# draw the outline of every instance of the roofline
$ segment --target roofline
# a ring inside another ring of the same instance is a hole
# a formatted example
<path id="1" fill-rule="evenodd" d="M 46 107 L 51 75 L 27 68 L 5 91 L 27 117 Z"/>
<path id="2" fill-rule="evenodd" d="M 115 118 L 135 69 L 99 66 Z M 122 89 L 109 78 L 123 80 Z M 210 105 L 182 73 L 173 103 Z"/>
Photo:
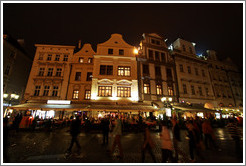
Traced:
<path id="1" fill-rule="evenodd" d="M 71 48 L 75 48 L 77 46 L 73 46 L 59 45 L 54 45 L 40 44 L 35 44 L 36 47 L 52 47 L 50 46 L 55 47 Z"/>

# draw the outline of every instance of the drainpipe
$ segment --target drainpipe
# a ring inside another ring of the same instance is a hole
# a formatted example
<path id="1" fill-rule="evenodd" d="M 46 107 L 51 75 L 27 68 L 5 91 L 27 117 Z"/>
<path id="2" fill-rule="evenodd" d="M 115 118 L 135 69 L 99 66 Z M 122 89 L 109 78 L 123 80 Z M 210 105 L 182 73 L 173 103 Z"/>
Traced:
<path id="1" fill-rule="evenodd" d="M 70 81 L 71 74 L 72 68 L 72 64 L 70 64 L 70 69 L 68 79 L 68 83 L 67 88 L 66 95 L 65 99 L 67 100 L 68 92 Z"/>
<path id="2" fill-rule="evenodd" d="M 176 90 L 176 95 L 177 101 L 179 104 L 179 96 L 180 98 L 179 92 L 178 81 L 177 77 L 176 64 L 175 54 L 173 55 L 172 56 L 174 60 L 174 76 L 175 80 L 176 84 L 175 82 Z"/>

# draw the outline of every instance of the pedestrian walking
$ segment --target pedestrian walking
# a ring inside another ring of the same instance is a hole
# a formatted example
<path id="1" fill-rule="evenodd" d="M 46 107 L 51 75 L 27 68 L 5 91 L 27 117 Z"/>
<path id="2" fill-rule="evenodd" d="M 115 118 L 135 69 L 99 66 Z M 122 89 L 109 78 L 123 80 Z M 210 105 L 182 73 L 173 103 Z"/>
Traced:
<path id="1" fill-rule="evenodd" d="M 122 125 L 120 119 L 119 120 L 118 116 L 116 116 L 116 124 L 114 130 L 113 128 L 113 133 L 111 134 L 115 135 L 111 151 L 111 155 L 114 151 L 116 146 L 118 146 L 119 150 L 119 154 L 120 153 L 118 157 L 121 158 L 123 158 L 123 152 L 121 142 L 122 129 Z"/>
<path id="2" fill-rule="evenodd" d="M 149 126 L 145 124 L 144 127 L 145 125 L 144 137 L 144 141 L 142 149 L 142 162 L 146 161 L 145 160 L 145 154 L 146 150 L 148 151 L 151 156 L 153 161 L 155 162 L 153 163 L 156 163 L 156 159 L 153 153 L 152 149 L 154 148 L 154 144 L 150 134 L 150 128 Z"/>
<path id="3" fill-rule="evenodd" d="M 172 154 L 173 148 L 172 142 L 169 131 L 167 127 L 167 123 L 166 121 L 162 121 L 162 130 L 160 135 L 161 137 L 161 141 L 162 157 L 162 162 L 165 163 L 171 160 L 172 162 L 173 160 Z"/>
<path id="4" fill-rule="evenodd" d="M 106 117 L 102 119 L 101 122 L 101 127 L 103 135 L 103 144 L 104 146 L 106 142 L 106 145 L 108 145 L 108 141 L 109 129 L 110 121 L 109 123 L 109 119 L 110 118 Z"/>
<path id="5" fill-rule="evenodd" d="M 237 125 L 236 120 L 232 118 L 230 118 L 229 121 L 228 125 L 226 126 L 227 128 L 229 133 L 233 139 L 235 143 L 235 153 L 237 156 L 238 157 L 242 157 L 242 153 L 240 143 L 240 137 L 241 133 L 238 128 Z"/>
<path id="6" fill-rule="evenodd" d="M 192 162 L 196 161 L 194 159 L 194 151 L 196 147 L 196 135 L 194 129 L 194 127 L 190 121 L 188 121 L 187 123 L 186 121 L 186 126 L 188 131 L 187 136 L 189 139 L 189 151 L 191 160 Z"/>
<path id="7" fill-rule="evenodd" d="M 71 154 L 71 151 L 74 143 L 76 143 L 78 151 L 77 149 L 77 151 L 78 155 L 80 153 L 81 147 L 77 139 L 77 137 L 79 134 L 80 133 L 81 121 L 79 115 L 78 117 L 77 115 L 76 120 L 73 120 L 70 127 L 70 133 L 72 137 L 70 145 L 68 149 L 67 148 L 67 153 L 70 154 Z"/>
<path id="8" fill-rule="evenodd" d="M 216 148 L 217 148 L 216 144 L 215 143 L 215 136 L 211 125 L 208 119 L 207 119 L 203 122 L 202 126 L 202 130 L 204 135 L 204 140 L 206 149 L 210 149 L 211 147 Z"/>
<path id="9" fill-rule="evenodd" d="M 14 127 L 17 133 L 19 130 L 19 126 L 22 119 L 22 113 L 19 112 L 15 117 L 13 124 Z"/>
<path id="10" fill-rule="evenodd" d="M 172 120 L 172 125 L 173 141 L 173 146 L 175 153 L 175 154 L 174 158 L 177 163 L 178 159 L 178 149 L 179 151 L 178 147 L 179 149 L 178 142 L 182 141 L 181 140 L 180 135 L 180 128 L 177 120 L 175 116 Z"/>

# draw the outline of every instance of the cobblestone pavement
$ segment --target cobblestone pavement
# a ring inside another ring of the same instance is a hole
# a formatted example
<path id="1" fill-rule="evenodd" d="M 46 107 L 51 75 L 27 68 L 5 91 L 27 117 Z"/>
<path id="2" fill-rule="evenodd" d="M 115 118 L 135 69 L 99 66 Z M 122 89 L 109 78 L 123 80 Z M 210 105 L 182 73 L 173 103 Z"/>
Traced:
<path id="1" fill-rule="evenodd" d="M 116 158 L 117 150 L 111 157 L 108 151 L 112 143 L 112 137 L 109 138 L 109 146 L 102 146 L 102 134 L 98 133 L 81 133 L 78 138 L 79 141 L 82 148 L 80 155 L 76 155 L 76 148 L 74 144 L 73 153 L 70 157 L 66 158 L 65 159 L 64 154 L 70 143 L 71 138 L 68 131 L 67 133 L 68 128 L 58 129 L 52 132 L 36 131 L 35 132 L 23 131 L 16 133 L 13 131 L 10 132 L 10 136 L 8 150 L 9 162 L 12 163 L 141 163 L 141 148 L 143 141 L 143 133 L 124 133 L 122 137 L 122 142 L 124 157 L 121 159 Z M 236 157 L 234 150 L 234 142 L 229 135 L 226 130 L 222 128 L 215 129 L 217 140 L 220 150 L 206 150 L 202 151 L 204 159 L 196 156 L 196 163 L 239 163 L 243 162 L 241 158 Z M 153 151 L 156 157 L 157 162 L 161 162 L 160 136 L 158 132 L 153 132 L 152 137 L 155 143 L 155 147 Z M 181 136 L 182 140 L 179 145 L 186 154 L 189 154 L 188 149 L 188 141 L 185 137 L 186 130 L 181 130 Z M 146 153 L 145 163 L 149 163 L 153 162 L 149 154 Z M 241 141 L 241 146 L 242 145 L 242 138 Z"/>

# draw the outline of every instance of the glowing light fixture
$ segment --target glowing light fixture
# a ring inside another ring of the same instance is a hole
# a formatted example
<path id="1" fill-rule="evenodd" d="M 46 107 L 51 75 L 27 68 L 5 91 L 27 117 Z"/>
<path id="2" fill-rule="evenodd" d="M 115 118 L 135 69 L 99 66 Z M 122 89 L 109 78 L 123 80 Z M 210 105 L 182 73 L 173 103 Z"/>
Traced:
<path id="1" fill-rule="evenodd" d="M 8 97 L 8 94 L 4 94 L 3 97 L 6 98 Z"/>
<path id="2" fill-rule="evenodd" d="M 170 96 L 169 101 L 172 102 L 172 98 Z"/>
<path id="3" fill-rule="evenodd" d="M 15 97 L 13 98 L 18 99 L 19 97 L 19 95 L 15 95 Z"/>
<path id="4" fill-rule="evenodd" d="M 49 100 L 48 99 L 47 104 L 69 104 L 72 102 L 69 100 Z"/>
<path id="5" fill-rule="evenodd" d="M 10 98 L 11 96 L 11 98 L 15 98 L 16 94 L 11 94 Z"/>
<path id="6" fill-rule="evenodd" d="M 138 51 L 135 47 L 134 50 L 134 54 L 138 54 Z"/>
<path id="7" fill-rule="evenodd" d="M 166 97 L 164 97 L 162 98 L 161 99 L 162 102 L 166 101 Z"/>

